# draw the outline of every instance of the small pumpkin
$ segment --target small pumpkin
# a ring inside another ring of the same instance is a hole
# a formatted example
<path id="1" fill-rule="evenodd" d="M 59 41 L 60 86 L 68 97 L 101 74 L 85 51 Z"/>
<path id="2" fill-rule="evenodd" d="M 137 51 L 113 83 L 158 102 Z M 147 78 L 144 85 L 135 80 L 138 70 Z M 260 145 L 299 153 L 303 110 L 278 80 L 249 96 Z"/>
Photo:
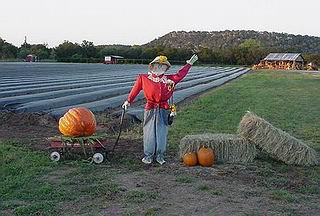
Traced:
<path id="1" fill-rule="evenodd" d="M 195 152 L 188 152 L 190 153 L 186 153 L 183 157 L 183 163 L 187 166 L 193 166 L 197 165 L 198 162 L 197 155 Z"/>
<path id="2" fill-rule="evenodd" d="M 201 166 L 208 167 L 212 166 L 214 163 L 214 152 L 211 148 L 205 147 L 201 147 L 198 151 L 197 153 L 198 161 Z"/>
<path id="3" fill-rule="evenodd" d="M 95 133 L 96 129 L 96 122 L 94 114 L 88 109 L 84 107 L 76 107 L 78 108 L 73 108 L 69 110 L 68 111 L 64 116 L 59 119 L 59 129 L 62 134 L 66 136 L 71 136 L 75 137 L 84 136 L 90 136 Z"/>

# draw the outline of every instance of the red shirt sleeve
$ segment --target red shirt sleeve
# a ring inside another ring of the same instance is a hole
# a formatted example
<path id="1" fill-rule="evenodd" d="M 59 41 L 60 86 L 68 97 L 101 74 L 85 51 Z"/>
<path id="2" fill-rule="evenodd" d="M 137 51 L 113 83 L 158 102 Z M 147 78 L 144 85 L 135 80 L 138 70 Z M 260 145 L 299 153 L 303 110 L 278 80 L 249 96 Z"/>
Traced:
<path id="1" fill-rule="evenodd" d="M 128 99 L 127 99 L 129 103 L 132 103 L 136 97 L 142 89 L 142 79 L 141 75 L 138 75 L 138 76 L 135 83 L 128 96 Z"/>
<path id="2" fill-rule="evenodd" d="M 192 65 L 191 64 L 187 64 L 183 66 L 177 73 L 172 75 L 170 78 L 176 83 L 180 82 L 187 74 L 190 69 Z"/>

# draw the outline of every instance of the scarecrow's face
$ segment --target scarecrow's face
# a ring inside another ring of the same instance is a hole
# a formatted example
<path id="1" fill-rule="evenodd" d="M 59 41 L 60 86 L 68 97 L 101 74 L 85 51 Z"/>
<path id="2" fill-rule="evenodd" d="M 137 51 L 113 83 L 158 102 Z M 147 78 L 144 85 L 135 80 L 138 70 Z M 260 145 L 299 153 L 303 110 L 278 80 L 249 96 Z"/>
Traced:
<path id="1" fill-rule="evenodd" d="M 168 66 L 164 64 L 153 63 L 155 64 L 150 64 L 149 69 L 150 67 L 150 71 L 154 74 L 159 76 L 160 75 L 164 74 L 164 72 L 166 72 L 168 68 Z"/>

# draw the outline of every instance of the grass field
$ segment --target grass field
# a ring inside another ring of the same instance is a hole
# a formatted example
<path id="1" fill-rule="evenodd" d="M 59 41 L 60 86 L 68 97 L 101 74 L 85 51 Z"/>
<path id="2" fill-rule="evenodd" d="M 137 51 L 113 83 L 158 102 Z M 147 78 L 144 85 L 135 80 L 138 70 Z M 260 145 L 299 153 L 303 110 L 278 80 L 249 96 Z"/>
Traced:
<path id="1" fill-rule="evenodd" d="M 0 215 L 101 215 L 211 215 L 217 212 L 227 215 L 315 215 L 320 212 L 320 167 L 302 167 L 288 166 L 265 157 L 257 159 L 254 163 L 247 165 L 218 165 L 212 168 L 203 168 L 199 167 L 189 168 L 184 167 L 175 159 L 171 159 L 167 165 L 146 167 L 141 165 L 139 157 L 126 152 L 116 155 L 112 162 L 98 166 L 79 161 L 65 161 L 57 164 L 49 161 L 47 154 L 42 151 L 32 150 L 23 147 L 28 140 L 0 140 Z M 239 122 L 245 111 L 251 110 L 287 132 L 310 143 L 319 153 L 320 149 L 320 117 L 319 113 L 320 101 L 320 75 L 299 74 L 282 71 L 261 71 L 250 73 L 220 88 L 206 92 L 198 98 L 178 106 L 178 116 L 169 132 L 169 154 L 173 155 L 177 152 L 179 141 L 184 135 L 208 132 L 225 133 L 235 133 Z M 126 133 L 124 137 L 137 137 L 142 131 L 140 125 Z"/>
<path id="2" fill-rule="evenodd" d="M 283 71 L 272 72 L 266 71 L 265 72 L 253 73 L 245 76 L 241 79 L 235 81 L 215 90 L 202 95 L 199 100 L 186 107 L 182 106 L 178 121 L 172 129 L 171 140 L 175 143 L 186 134 L 192 133 L 209 132 L 218 132 L 235 133 L 239 122 L 246 111 L 249 110 L 254 112 L 268 120 L 276 126 L 299 138 L 313 142 L 313 146 L 320 151 L 320 140 L 319 127 L 320 117 L 319 113 L 320 97 L 320 75 L 305 75 Z"/>

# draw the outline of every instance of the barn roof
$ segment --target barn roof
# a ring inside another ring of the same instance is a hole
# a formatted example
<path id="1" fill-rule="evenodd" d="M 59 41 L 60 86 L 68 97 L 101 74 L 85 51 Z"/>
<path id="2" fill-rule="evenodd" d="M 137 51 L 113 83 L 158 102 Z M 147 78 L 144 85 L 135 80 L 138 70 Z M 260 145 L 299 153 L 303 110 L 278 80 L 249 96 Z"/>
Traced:
<path id="1" fill-rule="evenodd" d="M 111 57 L 121 59 L 125 57 L 114 55 L 109 56 Z"/>
<path id="2" fill-rule="evenodd" d="M 303 57 L 302 57 L 301 53 L 270 53 L 266 58 L 265 56 L 264 60 L 273 61 L 304 61 Z"/>

